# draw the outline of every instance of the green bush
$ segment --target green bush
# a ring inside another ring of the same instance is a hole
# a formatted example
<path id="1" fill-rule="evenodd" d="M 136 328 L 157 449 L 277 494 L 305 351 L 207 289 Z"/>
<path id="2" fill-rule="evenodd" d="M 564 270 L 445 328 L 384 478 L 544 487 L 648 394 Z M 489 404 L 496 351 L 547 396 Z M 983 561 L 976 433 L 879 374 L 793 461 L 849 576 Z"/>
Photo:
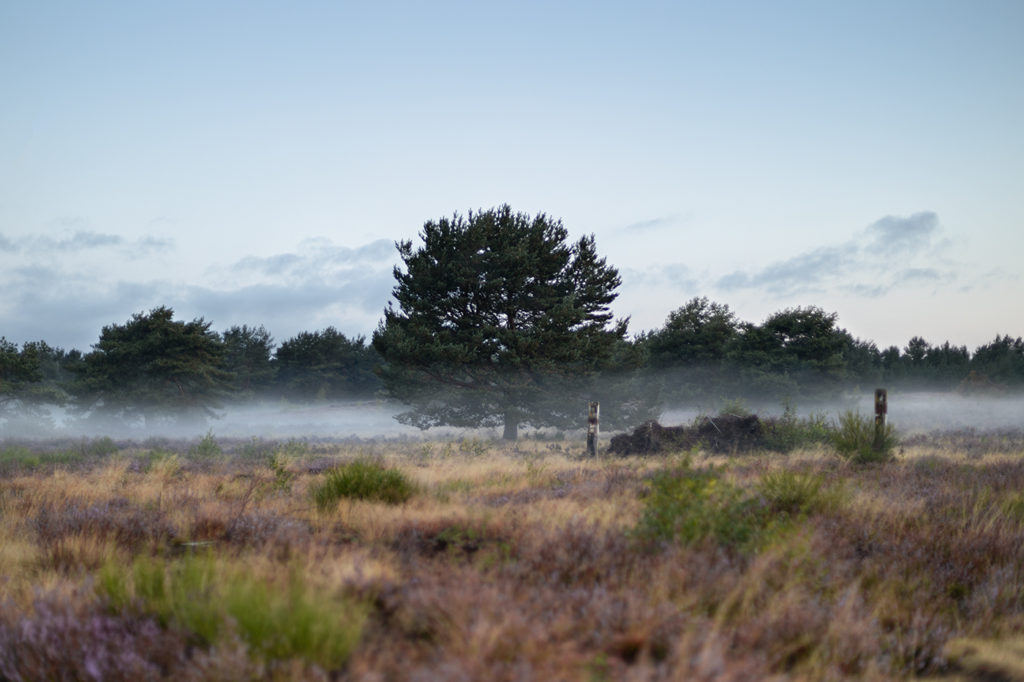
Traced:
<path id="1" fill-rule="evenodd" d="M 342 666 L 358 642 L 366 615 L 366 608 L 347 599 L 312 591 L 298 571 L 290 571 L 285 587 L 260 579 L 243 568 L 203 555 L 167 562 L 145 556 L 137 558 L 131 566 L 109 563 L 100 572 L 97 590 L 114 612 L 134 609 L 157 618 L 163 625 L 185 629 L 203 645 L 215 645 L 234 631 L 248 646 L 251 657 L 268 660 L 300 658 L 317 664 L 328 670 L 336 670 Z"/>
<path id="2" fill-rule="evenodd" d="M 765 433 L 764 442 L 765 448 L 773 451 L 787 453 L 795 449 L 830 442 L 830 427 L 824 414 L 814 413 L 803 419 L 798 418 L 793 404 L 786 403 L 782 417 L 765 421 Z"/>
<path id="3" fill-rule="evenodd" d="M 767 501 L 770 509 L 774 512 L 795 515 L 811 513 L 825 507 L 830 501 L 830 496 L 824 485 L 824 479 L 819 475 L 795 472 L 788 470 L 780 470 L 763 475 L 759 482 L 758 489 Z"/>
<path id="4" fill-rule="evenodd" d="M 119 449 L 116 443 L 109 437 L 105 436 L 88 440 L 83 438 L 80 448 L 81 454 L 88 456 L 106 456 L 116 453 Z"/>
<path id="5" fill-rule="evenodd" d="M 830 439 L 833 447 L 844 458 L 857 463 L 885 462 L 893 458 L 892 452 L 899 443 L 892 425 L 887 423 L 882 430 L 880 441 L 876 446 L 876 425 L 873 417 L 865 417 L 856 412 L 848 410 L 839 416 L 839 420 L 831 429 Z"/>
<path id="6" fill-rule="evenodd" d="M 391 504 L 400 504 L 408 500 L 415 493 L 415 487 L 412 481 L 399 470 L 385 467 L 381 463 L 368 459 L 360 459 L 341 465 L 327 472 L 324 481 L 313 489 L 313 497 L 318 509 L 325 510 L 332 508 L 340 499 L 349 498 L 379 501 Z"/>
<path id="7" fill-rule="evenodd" d="M 208 459 L 222 454 L 222 449 L 216 440 L 211 429 L 199 441 L 198 443 L 189 450 L 189 455 L 193 457 Z"/>
<path id="8" fill-rule="evenodd" d="M 763 504 L 720 476 L 714 469 L 693 469 L 688 458 L 678 469 L 659 472 L 652 479 L 637 530 L 638 536 L 643 539 L 657 541 L 675 541 L 688 545 L 711 539 L 722 545 L 746 548 L 755 545 L 770 521 Z"/>

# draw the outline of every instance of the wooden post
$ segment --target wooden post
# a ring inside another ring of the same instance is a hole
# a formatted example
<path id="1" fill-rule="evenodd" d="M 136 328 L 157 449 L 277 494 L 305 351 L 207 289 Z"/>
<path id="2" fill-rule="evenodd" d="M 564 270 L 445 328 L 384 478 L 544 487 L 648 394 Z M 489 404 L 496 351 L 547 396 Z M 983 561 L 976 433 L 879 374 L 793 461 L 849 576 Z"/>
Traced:
<path id="1" fill-rule="evenodd" d="M 887 390 L 883 388 L 878 388 L 875 392 L 875 431 L 873 447 L 876 452 L 880 452 L 883 447 L 887 410 Z"/>
<path id="2" fill-rule="evenodd" d="M 588 411 L 587 448 L 588 455 L 592 457 L 597 457 L 597 444 L 599 432 L 599 402 L 594 401 L 590 401 Z"/>

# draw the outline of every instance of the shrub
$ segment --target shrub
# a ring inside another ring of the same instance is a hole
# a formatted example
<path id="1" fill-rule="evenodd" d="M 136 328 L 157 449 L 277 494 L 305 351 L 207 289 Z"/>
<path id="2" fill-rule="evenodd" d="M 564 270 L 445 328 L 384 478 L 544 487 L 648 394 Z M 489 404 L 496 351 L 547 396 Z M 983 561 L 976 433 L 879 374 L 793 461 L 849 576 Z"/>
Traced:
<path id="1" fill-rule="evenodd" d="M 695 544 L 706 539 L 711 539 L 723 545 L 744 548 L 756 543 L 769 521 L 763 506 L 737 486 L 724 479 L 714 469 L 693 469 L 688 458 L 679 469 L 659 472 L 651 479 L 651 485 L 637 529 L 640 538 L 657 541 L 677 541 L 683 544 Z"/>
<path id="2" fill-rule="evenodd" d="M 812 414 L 803 419 L 797 417 L 796 410 L 791 404 L 787 403 L 781 418 L 765 420 L 764 446 L 770 450 L 786 453 L 798 448 L 823 443 L 828 443 L 830 439 L 830 430 L 825 415 L 818 413 Z"/>
<path id="3" fill-rule="evenodd" d="M 831 500 L 831 496 L 824 486 L 824 479 L 819 475 L 795 472 L 788 470 L 780 470 L 763 475 L 757 487 L 767 501 L 771 511 L 794 515 L 812 513 L 826 507 Z"/>
<path id="4" fill-rule="evenodd" d="M 894 428 L 888 422 L 884 427 L 877 448 L 875 443 L 876 429 L 874 418 L 864 416 L 849 410 L 839 416 L 838 423 L 832 427 L 830 439 L 834 448 L 842 457 L 857 463 L 883 462 L 893 459 L 892 451 L 898 443 Z"/>
<path id="5" fill-rule="evenodd" d="M 309 587 L 298 570 L 289 571 L 286 586 L 260 579 L 242 567 L 205 556 L 186 556 L 170 563 L 142 556 L 129 567 L 109 563 L 101 572 L 96 591 L 107 601 L 113 613 L 133 608 L 157 619 L 163 626 L 183 629 L 206 646 L 225 641 L 234 633 L 247 644 L 252 657 L 268 660 L 304 659 L 330 670 L 340 669 L 358 642 L 366 615 L 365 608 L 351 600 L 317 592 Z"/>
<path id="6" fill-rule="evenodd" d="M 379 501 L 391 504 L 400 504 L 408 500 L 416 490 L 411 480 L 399 470 L 385 467 L 381 463 L 367 459 L 359 459 L 334 468 L 326 473 L 324 481 L 313 489 L 313 499 L 320 510 L 327 510 L 343 498 L 350 498 Z"/>
<path id="7" fill-rule="evenodd" d="M 102 613 L 95 604 L 77 605 L 64 595 L 37 594 L 31 613 L 17 616 L 9 611 L 0 618 L 0 680 L 108 680 L 112 682 L 142 680 L 173 679 L 178 671 L 187 665 L 185 643 L 180 634 L 161 628 L 150 618 Z"/>
<path id="8" fill-rule="evenodd" d="M 83 439 L 79 449 L 82 455 L 100 457 L 110 455 L 116 453 L 119 449 L 116 443 L 109 437 L 105 436 L 103 437 L 95 438 L 91 440 Z"/>
<path id="9" fill-rule="evenodd" d="M 211 429 L 200 439 L 198 443 L 189 450 L 189 455 L 199 458 L 211 458 L 216 456 L 222 454 L 222 450 L 220 446 L 217 442 Z"/>

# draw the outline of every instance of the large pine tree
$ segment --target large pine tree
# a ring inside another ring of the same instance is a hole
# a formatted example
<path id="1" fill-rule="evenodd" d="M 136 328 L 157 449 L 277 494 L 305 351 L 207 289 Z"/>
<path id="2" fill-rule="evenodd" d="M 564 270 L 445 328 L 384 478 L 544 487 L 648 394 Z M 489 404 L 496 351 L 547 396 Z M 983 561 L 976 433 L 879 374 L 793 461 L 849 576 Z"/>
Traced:
<path id="1" fill-rule="evenodd" d="M 389 394 L 413 407 L 398 419 L 421 428 L 442 425 L 471 427 L 504 425 L 504 438 L 516 439 L 519 425 L 552 426 L 578 424 L 586 409 L 583 391 L 587 378 L 606 364 L 626 332 L 626 320 L 614 322 L 609 307 L 621 282 L 617 270 L 598 257 L 592 235 L 570 244 L 563 224 L 542 213 L 532 217 L 504 205 L 495 209 L 426 222 L 421 233 L 422 245 L 415 249 L 411 240 L 396 244 L 405 269 L 396 266 L 394 295 L 373 338 L 373 345 L 384 360 L 380 375 Z"/>

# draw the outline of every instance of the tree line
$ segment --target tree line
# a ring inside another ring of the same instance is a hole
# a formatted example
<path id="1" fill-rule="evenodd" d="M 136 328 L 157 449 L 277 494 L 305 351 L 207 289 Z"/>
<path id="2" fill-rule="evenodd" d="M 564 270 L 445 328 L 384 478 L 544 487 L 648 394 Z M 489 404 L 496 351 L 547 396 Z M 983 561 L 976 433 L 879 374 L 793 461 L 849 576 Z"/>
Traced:
<path id="1" fill-rule="evenodd" d="M 16 345 L 0 337 L 0 418 L 61 404 L 81 413 L 137 419 L 205 417 L 231 402 L 278 400 L 300 402 L 390 398 L 410 406 L 398 419 L 415 426 L 504 426 L 505 438 L 515 438 L 519 426 L 578 426 L 583 399 L 602 400 L 602 421 L 612 428 L 629 426 L 669 405 L 708 405 L 723 399 L 805 400 L 878 387 L 993 393 L 1024 387 L 1024 340 L 1002 335 L 970 352 L 965 346 L 933 345 L 916 335 L 903 347 L 880 348 L 841 329 L 837 314 L 813 306 L 782 309 L 758 324 L 740 320 L 727 305 L 696 296 L 669 314 L 663 327 L 628 337 L 626 320 L 614 320 L 609 308 L 621 283 L 617 270 L 598 255 L 593 235 L 571 243 L 562 223 L 545 215 L 529 216 L 504 207 L 424 223 L 419 246 L 407 241 L 396 244 L 403 265 L 396 267 L 393 298 L 371 340 L 343 335 L 334 327 L 301 333 L 278 344 L 264 326 L 237 325 L 218 333 L 206 319 L 176 320 L 169 306 L 134 314 L 126 323 L 106 325 L 90 351 L 64 350 L 39 341 Z"/>

